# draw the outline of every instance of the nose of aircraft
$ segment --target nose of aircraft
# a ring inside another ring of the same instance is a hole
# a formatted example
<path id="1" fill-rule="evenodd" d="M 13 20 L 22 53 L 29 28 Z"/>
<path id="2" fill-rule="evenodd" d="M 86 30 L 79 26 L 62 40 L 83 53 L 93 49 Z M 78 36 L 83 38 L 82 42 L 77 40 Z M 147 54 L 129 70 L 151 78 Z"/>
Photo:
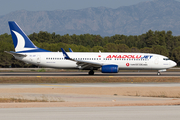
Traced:
<path id="1" fill-rule="evenodd" d="M 171 62 L 172 67 L 176 66 L 178 64 L 176 62 L 172 61 Z"/>

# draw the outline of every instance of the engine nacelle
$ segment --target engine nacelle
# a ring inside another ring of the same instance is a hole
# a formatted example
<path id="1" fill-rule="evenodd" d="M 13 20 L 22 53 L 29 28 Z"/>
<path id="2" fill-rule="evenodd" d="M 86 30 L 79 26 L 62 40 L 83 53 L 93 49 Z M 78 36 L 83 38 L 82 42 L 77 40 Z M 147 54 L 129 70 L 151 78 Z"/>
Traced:
<path id="1" fill-rule="evenodd" d="M 118 65 L 104 65 L 103 67 L 102 65 L 101 72 L 104 73 L 118 73 Z"/>

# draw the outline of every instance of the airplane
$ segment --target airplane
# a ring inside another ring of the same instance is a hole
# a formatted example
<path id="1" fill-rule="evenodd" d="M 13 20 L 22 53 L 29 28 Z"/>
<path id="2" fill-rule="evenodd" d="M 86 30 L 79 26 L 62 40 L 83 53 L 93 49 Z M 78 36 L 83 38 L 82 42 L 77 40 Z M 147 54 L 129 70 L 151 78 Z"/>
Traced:
<path id="1" fill-rule="evenodd" d="M 118 73 L 119 70 L 157 70 L 157 75 L 158 75 L 162 74 L 160 73 L 167 70 L 165 69 L 168 69 L 177 65 L 176 63 L 165 56 L 157 54 L 145 53 L 126 53 L 100 52 L 102 51 L 96 52 L 74 52 L 70 49 L 69 48 L 70 52 L 66 52 L 63 48 L 61 48 L 62 52 L 53 52 L 39 48 L 33 44 L 33 43 L 27 36 L 24 32 L 18 25 L 17 23 L 13 21 L 8 21 L 9 25 L 11 34 L 13 41 L 15 52 L 13 51 L 7 52 L 6 50 L 5 52 L 12 55 L 18 60 L 22 61 L 26 63 L 33 64 L 39 66 L 52 68 L 65 69 L 70 69 L 89 70 L 89 75 L 94 75 L 94 70 L 99 70 L 103 73 Z"/>

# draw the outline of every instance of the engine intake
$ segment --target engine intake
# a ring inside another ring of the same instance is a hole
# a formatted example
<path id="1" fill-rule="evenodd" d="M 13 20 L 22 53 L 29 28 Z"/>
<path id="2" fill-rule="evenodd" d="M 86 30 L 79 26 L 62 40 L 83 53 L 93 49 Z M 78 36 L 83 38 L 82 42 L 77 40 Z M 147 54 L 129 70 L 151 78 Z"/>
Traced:
<path id="1" fill-rule="evenodd" d="M 118 73 L 118 65 L 104 65 L 103 67 L 102 65 L 102 69 L 101 72 L 104 73 Z"/>

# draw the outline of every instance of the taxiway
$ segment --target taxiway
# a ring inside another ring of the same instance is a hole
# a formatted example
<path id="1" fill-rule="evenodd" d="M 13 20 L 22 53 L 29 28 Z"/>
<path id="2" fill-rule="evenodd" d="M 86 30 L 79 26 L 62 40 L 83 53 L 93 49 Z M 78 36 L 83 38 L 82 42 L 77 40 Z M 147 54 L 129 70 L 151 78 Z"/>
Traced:
<path id="1" fill-rule="evenodd" d="M 70 107 L 50 108 L 18 108 L 20 109 L 14 108 L 1 108 L 0 111 L 0 116 L 1 120 L 10 120 L 14 119 L 21 120 L 33 120 L 31 119 L 38 120 L 52 120 L 56 119 L 69 120 L 97 120 L 115 120 L 119 119 L 128 120 L 153 120 L 151 119 L 158 120 L 179 120 L 180 116 L 180 107 L 178 106 L 133 106 L 135 107 L 130 106 L 128 107 Z"/>

